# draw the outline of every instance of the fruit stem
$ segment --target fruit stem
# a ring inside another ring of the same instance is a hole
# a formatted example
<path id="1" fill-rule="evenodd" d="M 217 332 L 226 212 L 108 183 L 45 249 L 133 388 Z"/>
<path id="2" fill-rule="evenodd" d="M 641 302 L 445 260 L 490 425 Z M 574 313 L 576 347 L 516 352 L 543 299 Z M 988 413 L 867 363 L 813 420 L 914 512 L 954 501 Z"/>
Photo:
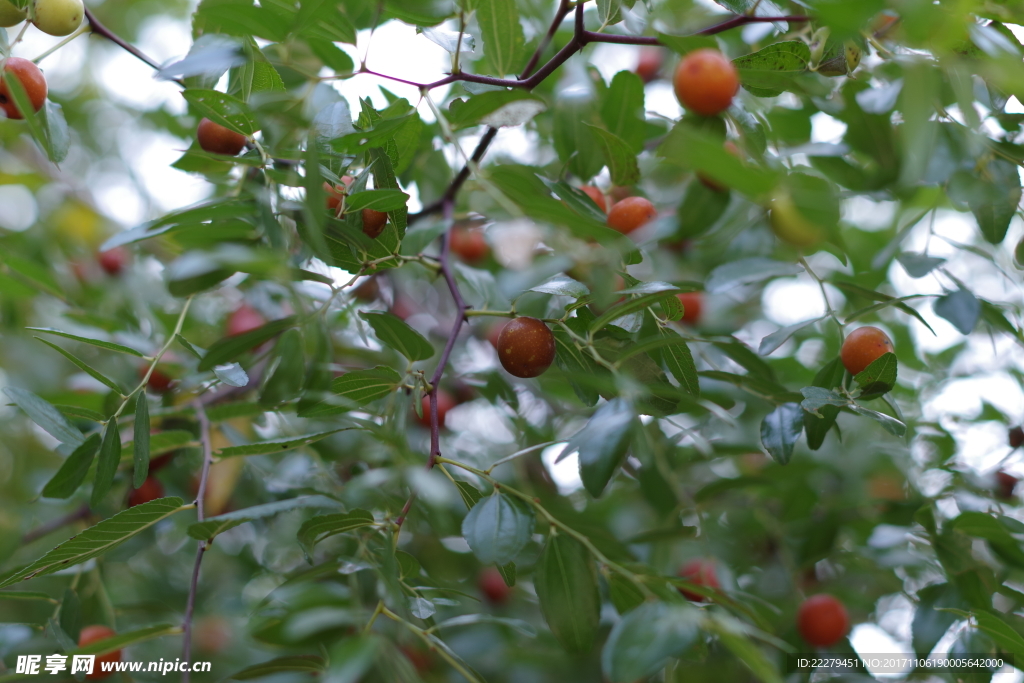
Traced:
<path id="1" fill-rule="evenodd" d="M 824 281 L 818 276 L 810 266 L 804 257 L 799 257 L 799 263 L 803 266 L 806 271 L 817 283 L 821 292 L 827 311 L 827 315 L 833 319 L 839 328 L 840 338 L 840 344 L 845 340 L 844 327 L 844 323 L 840 321 L 835 311 L 832 307 L 826 290 Z"/>
<path id="2" fill-rule="evenodd" d="M 83 22 L 74 32 L 32 60 L 36 65 L 46 57 L 58 50 L 83 34 L 91 31 L 89 24 L 87 22 Z"/>

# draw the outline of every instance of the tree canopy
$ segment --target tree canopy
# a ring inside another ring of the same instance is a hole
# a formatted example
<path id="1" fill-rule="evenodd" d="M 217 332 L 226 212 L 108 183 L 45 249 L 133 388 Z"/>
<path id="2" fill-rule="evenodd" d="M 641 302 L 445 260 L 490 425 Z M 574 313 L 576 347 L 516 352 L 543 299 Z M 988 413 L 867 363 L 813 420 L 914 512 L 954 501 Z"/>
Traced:
<path id="1" fill-rule="evenodd" d="M 33 678 L 16 670 L 18 655 L 124 652 L 125 660 L 211 660 L 213 668 L 192 680 L 499 681 L 812 681 L 799 653 L 853 657 L 837 681 L 869 681 L 886 670 L 856 657 L 887 634 L 910 658 L 950 653 L 1024 661 L 1024 518 L 1016 490 L 1024 435 L 1021 178 L 1024 155 L 1024 7 L 1011 0 L 377 0 L 218 0 L 90 3 L 76 30 L 42 0 L 0 0 L 0 107 L 13 118 L 0 119 L 0 387 L 0 683 Z M 389 25 L 444 52 L 450 66 L 428 81 L 371 69 L 376 49 L 402 56 L 406 44 L 370 40 Z M 912 680 L 989 681 L 1000 667 L 932 668 L 915 661 L 896 668 Z M 155 34 L 188 21 L 192 48 L 172 60 L 145 53 Z M 146 68 L 146 84 L 118 91 L 120 72 Z M 80 645 L 82 628 L 100 623 L 118 635 Z M 39 102 L 30 59 L 50 81 Z M 374 97 L 351 96 L 372 82 Z"/>

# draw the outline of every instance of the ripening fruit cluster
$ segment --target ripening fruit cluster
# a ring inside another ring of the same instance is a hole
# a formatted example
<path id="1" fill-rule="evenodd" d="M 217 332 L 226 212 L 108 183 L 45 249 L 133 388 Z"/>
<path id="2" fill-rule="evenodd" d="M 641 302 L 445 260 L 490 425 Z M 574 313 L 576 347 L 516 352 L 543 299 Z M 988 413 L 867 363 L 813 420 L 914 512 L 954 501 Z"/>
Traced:
<path id="1" fill-rule="evenodd" d="M 342 176 L 341 184 L 333 186 L 329 183 L 325 182 L 323 186 L 326 196 L 326 205 L 328 210 L 337 215 L 344 208 L 344 198 L 354 180 L 351 176 Z M 361 211 L 362 227 L 362 232 L 372 239 L 377 238 L 383 231 L 388 219 L 387 213 L 367 208 Z"/>
<path id="2" fill-rule="evenodd" d="M 31 16 L 28 11 L 19 9 L 7 0 L 0 0 L 0 27 L 8 28 L 20 23 L 30 17 L 33 24 L 42 31 L 50 35 L 60 37 L 69 35 L 78 29 L 81 25 L 85 15 L 85 8 L 82 0 L 35 0 L 30 4 Z"/>
<path id="3" fill-rule="evenodd" d="M 796 615 L 797 629 L 803 639 L 809 644 L 816 647 L 830 647 L 843 639 L 849 630 L 849 617 L 843 603 L 833 596 L 826 594 L 818 594 L 805 599 L 799 607 Z M 696 558 L 685 563 L 678 571 L 678 576 L 684 579 L 693 586 L 708 589 L 713 592 L 721 590 L 721 585 L 718 577 L 716 561 L 704 558 Z M 706 602 L 715 598 L 680 586 L 679 591 L 686 599 L 696 602 Z"/>

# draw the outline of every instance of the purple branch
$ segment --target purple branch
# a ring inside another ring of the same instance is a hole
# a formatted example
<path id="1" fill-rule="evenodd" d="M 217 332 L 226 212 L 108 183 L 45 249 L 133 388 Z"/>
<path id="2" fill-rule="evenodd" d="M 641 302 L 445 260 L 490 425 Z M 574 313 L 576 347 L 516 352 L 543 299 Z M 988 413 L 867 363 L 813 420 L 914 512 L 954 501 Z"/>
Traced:
<path id="1" fill-rule="evenodd" d="M 531 58 L 519 79 L 501 79 L 464 73 L 453 74 L 429 84 L 421 84 L 367 71 L 388 79 L 405 83 L 425 90 L 458 81 L 465 81 L 531 90 L 536 87 L 577 52 L 590 43 L 608 43 L 655 46 L 663 44 L 655 37 L 604 34 L 585 30 L 583 5 L 576 5 L 574 37 L 538 71 L 530 75 L 543 51 L 548 45 L 562 22 L 569 12 L 568 0 L 563 0 L 547 34 Z M 697 32 L 691 35 L 713 35 L 748 24 L 783 21 L 796 23 L 809 21 L 811 17 L 800 15 L 765 17 L 738 15 Z M 410 222 L 441 210 L 447 202 L 452 202 L 470 175 L 471 166 L 468 162 L 459 172 L 440 199 L 424 207 L 420 212 L 409 217 Z M 473 163 L 479 163 L 498 130 L 489 126 L 472 156 Z"/>
<path id="2" fill-rule="evenodd" d="M 197 399 L 193 403 L 200 429 L 200 437 L 203 453 L 203 462 L 198 490 L 197 507 L 197 521 L 202 522 L 205 518 L 205 496 L 210 467 L 212 462 L 212 446 L 210 436 L 210 425 L 203 403 Z M 182 657 L 187 665 L 190 661 L 191 649 L 192 624 L 200 570 L 203 558 L 208 547 L 207 541 L 202 539 L 199 543 L 192 573 L 183 626 L 183 635 L 184 641 Z M 183 670 L 182 683 L 188 683 L 190 678 L 189 667 L 185 666 Z"/>
<path id="3" fill-rule="evenodd" d="M 547 32 L 540 42 L 520 76 L 521 80 L 529 77 L 533 72 L 540 58 L 553 39 L 559 27 L 571 10 L 568 0 L 561 0 L 560 5 L 552 22 Z"/>
<path id="4" fill-rule="evenodd" d="M 145 54 L 135 46 L 129 43 L 108 28 L 98 20 L 87 6 L 85 9 L 85 17 L 89 24 L 91 32 L 112 42 L 131 54 L 152 68 L 159 71 L 161 68 L 160 64 Z M 185 88 L 184 82 L 180 79 L 171 79 L 176 83 Z"/>
<path id="5" fill-rule="evenodd" d="M 456 319 L 431 381 L 432 387 L 429 394 L 431 413 L 431 450 L 428 469 L 433 467 L 440 452 L 440 434 L 437 401 L 438 388 L 461 328 L 466 321 L 466 311 L 468 307 L 463 298 L 456 282 L 451 266 L 451 253 L 450 249 L 454 204 L 452 200 L 447 200 L 444 206 L 444 215 L 448 226 L 443 236 L 440 263 L 441 269 L 457 309 Z"/>

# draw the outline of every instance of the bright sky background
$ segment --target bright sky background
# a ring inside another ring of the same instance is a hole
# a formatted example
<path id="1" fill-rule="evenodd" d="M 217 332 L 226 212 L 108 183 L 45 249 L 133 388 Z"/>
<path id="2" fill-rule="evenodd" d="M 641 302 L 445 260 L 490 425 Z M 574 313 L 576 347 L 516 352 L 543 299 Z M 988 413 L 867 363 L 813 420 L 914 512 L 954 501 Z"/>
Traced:
<path id="1" fill-rule="evenodd" d="M 131 168 L 105 167 L 89 178 L 68 180 L 92 192 L 99 209 L 124 229 L 206 197 L 213 188 L 201 178 L 177 171 L 169 166 L 191 142 L 145 129 L 130 119 L 112 121 L 107 136 L 129 162 Z M 961 375 L 925 404 L 926 417 L 940 419 L 957 437 L 963 460 L 981 475 L 990 475 L 1009 451 L 1003 423 L 959 425 L 955 418 L 977 415 L 983 399 L 1024 422 L 1024 396 L 1016 382 L 1004 371 L 1008 364 L 1024 371 L 1024 353 L 1004 336 L 993 341 L 978 333 L 969 342 L 971 350 L 953 371 Z M 408 26 L 393 21 L 374 32 L 360 31 L 358 47 L 344 46 L 357 63 L 366 55 L 371 69 L 424 83 L 441 77 L 450 66 L 449 54 Z M 99 87 L 115 102 L 145 110 L 164 106 L 183 115 L 187 109 L 176 85 L 154 79 L 152 69 L 113 45 L 92 37 L 92 74 Z M 992 300 L 1022 301 L 1021 278 L 1004 248 L 998 262 L 1008 276 L 999 273 L 986 262 L 939 239 L 927 240 L 927 224 L 922 222 L 905 241 L 904 248 L 950 258 L 949 270 Z M 759 339 L 781 327 L 822 315 L 825 311 L 817 287 L 806 275 L 773 282 L 763 293 L 762 304 L 767 321 L 752 322 L 736 334 L 756 349 Z M 911 607 L 905 598 L 897 596 L 882 600 L 878 608 L 880 627 L 870 624 L 858 625 L 851 638 L 860 652 L 909 652 Z M 142 29 L 139 48 L 164 64 L 186 55 L 191 45 L 189 23 L 153 16 Z M 360 97 L 369 97 L 378 107 L 386 104 L 377 83 L 417 104 L 425 120 L 434 116 L 415 88 L 362 75 L 335 84 L 356 112 Z M 86 57 L 82 37 L 42 62 L 53 93 L 77 88 Z M 20 185 L 0 187 L 0 227 L 16 230 L 30 228 L 39 212 L 35 197 Z M 930 353 L 943 350 L 963 338 L 950 324 L 934 315 L 928 303 L 916 305 L 938 334 L 934 337 L 920 324 L 913 328 L 919 344 Z M 859 198 L 846 202 L 843 215 L 859 225 L 887 228 L 896 206 Z M 600 44 L 591 59 L 606 79 L 636 64 L 637 48 Z M 970 242 L 977 231 L 971 215 L 942 210 L 936 215 L 936 233 L 954 242 Z M 546 449 L 542 458 L 564 493 L 580 489 L 575 455 L 555 465 L 561 444 Z M 667 81 L 646 86 L 647 109 L 655 114 L 676 119 L 682 112 Z M 491 149 L 530 162 L 533 139 L 521 129 L 503 129 Z M 889 276 L 899 295 L 942 292 L 942 284 L 934 277 L 912 280 L 894 263 Z M 813 142 L 834 142 L 842 136 L 845 125 L 821 112 L 813 118 Z M 32 28 L 15 54 L 31 58 L 58 41 Z M 576 56 L 559 72 L 565 86 L 583 82 L 585 61 Z M 835 258 L 822 252 L 810 260 L 820 276 L 844 269 Z M 478 422 L 467 405 L 453 411 L 452 417 L 468 427 Z M 777 351 L 814 359 L 814 345 L 795 350 L 790 342 Z M 1004 244 L 1016 244 L 1024 229 L 1017 217 Z M 995 683 L 1021 683 L 1024 674 L 1014 673 L 995 676 Z M 1016 455 L 1008 469 L 1024 476 L 1024 466 Z M 485 364 L 496 362 L 489 348 L 478 350 Z M 431 93 L 439 103 L 446 96 L 446 86 Z M 463 150 L 472 150 L 476 137 L 463 138 Z M 1008 111 L 1024 112 L 1020 103 L 1013 99 Z M 835 302 L 843 301 L 839 291 L 829 290 Z M 765 25 L 746 27 L 752 32 L 768 30 Z M 1024 37 L 1024 29 L 1013 26 L 1014 33 Z M 413 190 L 413 211 L 419 202 Z"/>

